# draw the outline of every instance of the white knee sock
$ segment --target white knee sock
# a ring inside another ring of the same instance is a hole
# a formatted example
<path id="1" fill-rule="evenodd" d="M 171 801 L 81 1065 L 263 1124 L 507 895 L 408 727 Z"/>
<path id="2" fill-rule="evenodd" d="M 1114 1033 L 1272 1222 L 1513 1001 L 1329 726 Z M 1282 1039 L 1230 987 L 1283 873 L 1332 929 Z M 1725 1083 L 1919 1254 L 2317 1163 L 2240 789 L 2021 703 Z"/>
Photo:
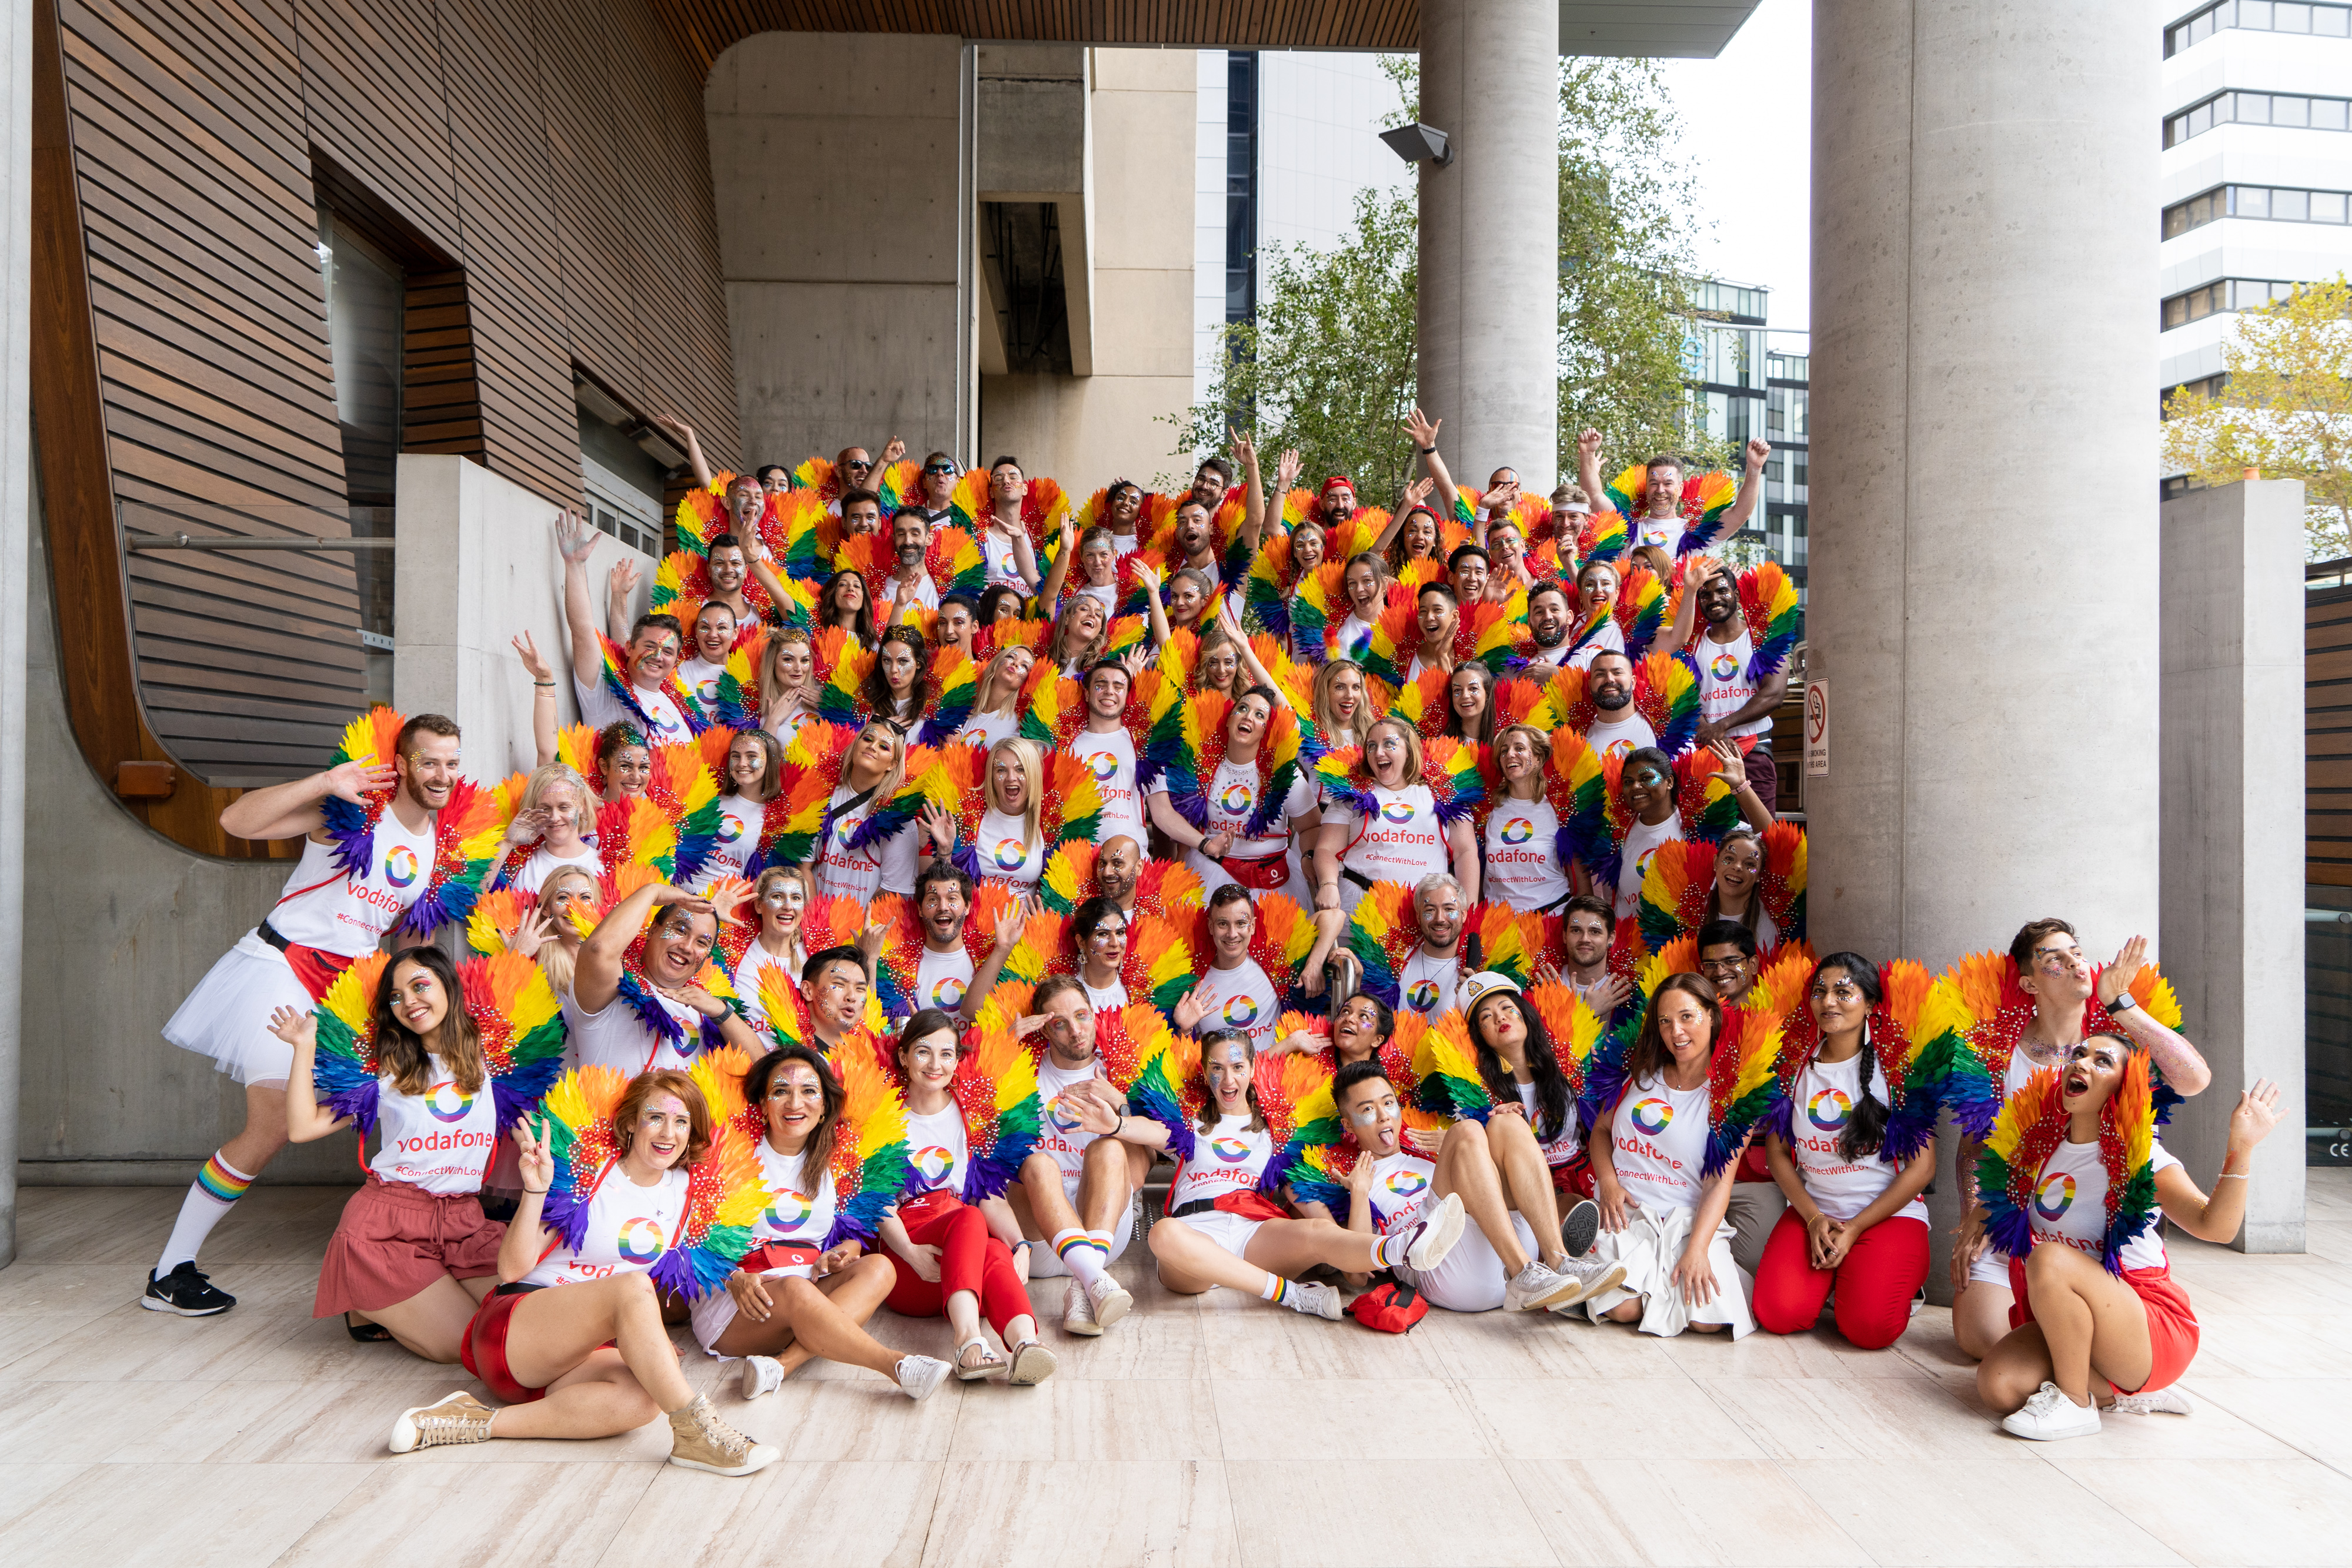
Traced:
<path id="1" fill-rule="evenodd" d="M 184 1197 L 183 1207 L 154 1270 L 159 1280 L 182 1262 L 194 1260 L 211 1230 L 251 1186 L 254 1176 L 236 1170 L 218 1152 L 208 1160 Z"/>
<path id="2" fill-rule="evenodd" d="M 1388 1269 L 1404 1260 L 1419 1228 L 1412 1225 L 1380 1237 L 1373 1245 L 1372 1265 L 1374 1269 Z"/>
<path id="3" fill-rule="evenodd" d="M 1090 1289 L 1095 1282 L 1106 1276 L 1107 1251 L 1097 1248 L 1086 1230 L 1072 1228 L 1055 1233 L 1050 1243 L 1071 1275 L 1078 1280 L 1083 1288 Z"/>

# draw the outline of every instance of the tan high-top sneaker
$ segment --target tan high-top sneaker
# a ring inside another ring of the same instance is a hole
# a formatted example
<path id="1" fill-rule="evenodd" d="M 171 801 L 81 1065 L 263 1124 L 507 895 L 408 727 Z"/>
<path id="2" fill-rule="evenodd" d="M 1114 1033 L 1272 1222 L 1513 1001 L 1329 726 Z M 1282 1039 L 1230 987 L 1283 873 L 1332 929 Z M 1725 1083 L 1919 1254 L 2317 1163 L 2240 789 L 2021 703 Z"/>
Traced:
<path id="1" fill-rule="evenodd" d="M 397 1419 L 388 1446 L 393 1453 L 400 1454 L 435 1446 L 483 1442 L 490 1438 L 494 1409 L 480 1403 L 466 1391 L 458 1391 L 429 1406 L 407 1409 Z"/>
<path id="2" fill-rule="evenodd" d="M 749 1476 L 781 1458 L 778 1448 L 755 1442 L 719 1418 L 705 1396 L 698 1396 L 692 1403 L 667 1415 L 675 1438 L 669 1464 L 730 1477 Z"/>

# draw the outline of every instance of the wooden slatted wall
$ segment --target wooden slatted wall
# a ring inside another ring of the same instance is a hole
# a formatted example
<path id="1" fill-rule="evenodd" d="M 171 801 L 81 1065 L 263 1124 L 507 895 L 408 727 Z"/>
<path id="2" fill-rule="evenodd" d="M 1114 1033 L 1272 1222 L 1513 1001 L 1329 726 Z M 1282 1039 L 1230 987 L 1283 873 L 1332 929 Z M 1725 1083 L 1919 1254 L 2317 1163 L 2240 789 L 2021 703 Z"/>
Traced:
<path id="1" fill-rule="evenodd" d="M 2352 585 L 2306 590 L 2305 656 L 2306 708 L 2306 883 L 2352 888 Z"/>
<path id="2" fill-rule="evenodd" d="M 703 69 L 637 0 L 55 0 L 112 497 L 52 495 L 51 517 L 62 527 L 111 528 L 113 500 L 132 532 L 344 534 L 349 528 L 318 257 L 316 208 L 322 191 L 408 264 L 404 449 L 463 453 L 557 503 L 580 501 L 574 362 L 644 413 L 676 412 L 695 423 L 714 462 L 733 458 L 735 396 L 699 91 Z M 360 697 L 362 669 L 352 567 L 341 555 L 135 552 L 125 570 L 140 696 L 154 737 L 202 779 L 238 781 L 315 768 Z"/>

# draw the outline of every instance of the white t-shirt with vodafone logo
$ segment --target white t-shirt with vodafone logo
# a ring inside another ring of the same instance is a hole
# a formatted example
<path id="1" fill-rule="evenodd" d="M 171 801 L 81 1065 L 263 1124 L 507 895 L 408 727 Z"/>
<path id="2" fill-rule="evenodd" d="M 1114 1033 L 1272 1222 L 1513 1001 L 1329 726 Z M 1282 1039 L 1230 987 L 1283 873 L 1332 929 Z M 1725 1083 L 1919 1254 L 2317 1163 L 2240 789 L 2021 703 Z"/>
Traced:
<path id="1" fill-rule="evenodd" d="M 390 1075 L 379 1077 L 377 1127 L 381 1145 L 368 1168 L 384 1182 L 404 1184 L 435 1195 L 478 1193 L 498 1137 L 495 1098 L 488 1077 L 470 1095 L 457 1086 L 441 1056 L 427 1054 L 428 1088 L 421 1095 L 400 1092 Z"/>
<path id="2" fill-rule="evenodd" d="M 1249 1035 L 1255 1051 L 1262 1054 L 1273 1049 L 1279 1017 L 1278 996 L 1267 975 L 1255 960 L 1244 958 L 1232 969 L 1210 968 L 1200 977 L 1193 993 L 1210 1004 L 1196 1028 L 1196 1034 L 1220 1029 L 1242 1030 Z"/>
<path id="3" fill-rule="evenodd" d="M 1558 821 L 1555 810 L 1546 799 L 1528 800 L 1513 797 L 1500 801 L 1487 821 L 1485 841 L 1486 886 L 1492 890 L 1491 895 L 1520 913 L 1546 909 L 1563 902 L 1573 891 L 1565 868 L 1558 859 Z"/>
<path id="4" fill-rule="evenodd" d="M 1036 1067 L 1039 1098 L 1042 1109 L 1037 1150 L 1052 1155 L 1066 1179 L 1076 1178 L 1082 1171 L 1085 1150 L 1099 1134 L 1086 1129 L 1066 1092 L 1074 1085 L 1103 1076 L 1099 1061 L 1091 1059 L 1077 1069 L 1056 1066 L 1049 1053 L 1040 1056 Z"/>
<path id="5" fill-rule="evenodd" d="M 1705 1082 L 1691 1090 L 1674 1090 L 1655 1076 L 1637 1082 L 1625 1091 L 1612 1117 L 1610 1128 L 1613 1169 L 1626 1195 L 1650 1213 L 1696 1208 L 1702 1192 L 1704 1162 L 1708 1134 L 1708 1089 Z"/>
<path id="6" fill-rule="evenodd" d="M 1042 874 L 1045 857 L 1045 843 L 1042 831 L 1034 844 L 1027 838 L 1028 825 L 1024 818 L 991 808 L 983 813 L 976 831 L 976 845 L 980 873 L 983 880 L 1023 889 L 1033 887 Z"/>
<path id="7" fill-rule="evenodd" d="M 1813 1061 L 1793 1082 L 1790 1106 L 1791 1151 L 1807 1190 L 1822 1212 L 1839 1221 L 1850 1220 L 1876 1200 L 1900 1173 L 1900 1167 L 1875 1151 L 1849 1161 L 1839 1153 L 1839 1144 L 1861 1094 L 1860 1073 L 1863 1059 L 1859 1054 L 1842 1062 Z M 1926 1221 L 1929 1216 L 1924 1201 L 1916 1197 L 1894 1217 Z M 1870 1097 L 1886 1104 L 1883 1080 L 1874 1063 Z"/>
<path id="8" fill-rule="evenodd" d="M 959 1010 L 973 977 L 974 967 L 968 952 L 960 942 L 947 952 L 936 952 L 926 943 L 921 950 L 917 967 L 913 1005 L 915 1011 L 933 1007 L 952 1014 Z"/>
<path id="9" fill-rule="evenodd" d="M 741 794 L 732 793 L 720 797 L 719 830 L 712 850 L 688 883 L 689 891 L 700 893 L 721 877 L 743 878 L 751 855 L 757 851 L 760 833 L 765 819 L 763 804 Z"/>
<path id="10" fill-rule="evenodd" d="M 1658 746 L 1655 732 L 1635 706 L 1630 703 L 1612 717 L 1598 715 L 1585 733 L 1586 741 L 1599 758 L 1622 760 L 1635 749 Z"/>
<path id="11" fill-rule="evenodd" d="M 579 1249 L 558 1244 L 519 1282 L 534 1287 L 551 1287 L 648 1270 L 682 1232 L 690 1184 L 688 1171 L 673 1166 L 654 1186 L 640 1186 L 629 1178 L 616 1162 L 604 1170 L 588 1203 L 588 1218 Z"/>
<path id="12" fill-rule="evenodd" d="M 939 1111 L 921 1115 L 908 1113 L 908 1145 L 912 1175 L 906 1193 L 908 1197 L 940 1189 L 960 1198 L 963 1192 L 968 1165 L 968 1139 L 961 1111 L 952 1102 Z"/>
<path id="13" fill-rule="evenodd" d="M 1017 712 L 975 713 L 957 733 L 953 739 L 961 742 L 975 742 L 984 752 L 1003 740 L 1017 737 L 1021 720 Z"/>
<path id="14" fill-rule="evenodd" d="M 761 1183 L 769 1199 L 752 1224 L 755 1245 L 777 1242 L 820 1248 L 834 1226 L 836 1210 L 836 1194 L 830 1171 L 819 1170 L 813 1183 L 806 1178 L 807 1152 L 788 1155 L 776 1151 L 763 1135 L 756 1145 Z"/>
<path id="15" fill-rule="evenodd" d="M 1286 797 L 1269 825 L 1268 836 L 1246 837 L 1244 831 L 1256 810 L 1262 781 L 1255 766 L 1222 762 L 1213 779 L 1206 780 L 1205 832 L 1229 831 L 1234 835 L 1228 853 L 1235 859 L 1263 860 L 1285 852 L 1289 841 L 1288 821 L 1317 808 L 1319 790 L 1313 779 L 1303 772 L 1294 777 Z M 1219 864 L 1194 848 L 1185 851 L 1186 862 L 1202 880 L 1203 887 L 1212 890 L 1233 880 Z"/>
<path id="16" fill-rule="evenodd" d="M 1675 811 L 1662 823 L 1653 825 L 1633 821 L 1621 847 L 1621 867 L 1614 910 L 1620 919 L 1634 914 L 1638 907 L 1640 886 L 1656 850 L 1669 842 L 1682 841 L 1685 837 L 1678 810 Z"/>
<path id="17" fill-rule="evenodd" d="M 1622 630 L 1612 617 L 1604 621 L 1593 632 L 1565 661 L 1568 666 L 1588 670 L 1594 658 L 1602 652 L 1626 652 Z"/>
<path id="18" fill-rule="evenodd" d="M 1223 1116 L 1213 1132 L 1196 1133 L 1193 1155 L 1181 1164 L 1171 1183 L 1166 1204 L 1170 1211 L 1196 1201 L 1213 1201 L 1230 1193 L 1255 1191 L 1274 1151 L 1270 1132 L 1262 1126 L 1253 1132 L 1249 1113 Z"/>
<path id="19" fill-rule="evenodd" d="M 682 661 L 678 667 L 680 675 L 689 692 L 708 714 L 714 709 L 719 696 L 719 683 L 724 672 L 723 664 L 710 662 L 697 656 Z"/>
<path id="20" fill-rule="evenodd" d="M 389 806 L 380 815 L 372 833 L 372 861 L 364 875 L 347 876 L 336 867 L 334 846 L 304 838 L 301 855 L 281 897 L 267 916 L 271 927 L 291 943 L 352 957 L 372 951 L 430 885 L 436 852 L 434 826 L 414 833 L 405 829 Z"/>
<path id="21" fill-rule="evenodd" d="M 1103 734 L 1082 730 L 1072 738 L 1068 750 L 1090 769 L 1102 798 L 1104 810 L 1093 841 L 1099 845 L 1117 836 L 1128 836 L 1140 845 L 1146 842 L 1142 800 L 1136 786 L 1136 758 L 1131 737 L 1123 727 Z"/>
<path id="22" fill-rule="evenodd" d="M 1549 1166 L 1558 1167 L 1572 1164 L 1581 1146 L 1582 1134 L 1572 1098 L 1561 1130 L 1556 1137 L 1539 1145 Z M 1540 1134 L 1542 1118 L 1538 1086 L 1530 1082 L 1514 1084 L 1529 1128 Z"/>
<path id="23" fill-rule="evenodd" d="M 1434 1164 L 1402 1151 L 1377 1160 L 1369 1200 L 1376 1230 L 1384 1235 L 1417 1220 L 1433 1193 Z"/>
<path id="24" fill-rule="evenodd" d="M 918 829 L 911 820 L 897 832 L 856 849 L 848 848 L 848 841 L 873 813 L 872 799 L 852 810 L 848 805 L 858 794 L 845 785 L 836 788 L 829 804 L 835 814 L 813 866 L 816 892 L 823 896 L 846 896 L 868 904 L 879 891 L 912 895 L 919 858 Z"/>
<path id="25" fill-rule="evenodd" d="M 1423 1015 L 1433 1021 L 1454 1008 L 1460 969 L 1459 949 L 1443 956 L 1431 955 L 1423 945 L 1416 941 L 1399 977 L 1399 1008 Z"/>
<path id="26" fill-rule="evenodd" d="M 1393 881 L 1412 889 L 1427 874 L 1451 872 L 1444 824 L 1437 818 L 1434 797 L 1427 786 L 1416 783 L 1398 791 L 1374 785 L 1369 791 L 1376 806 L 1370 821 L 1354 810 L 1340 809 L 1334 818 L 1345 827 L 1348 836 L 1339 860 L 1342 866 L 1370 882 Z M 1344 907 L 1352 910 L 1363 889 L 1344 876 L 1339 892 Z"/>
<path id="27" fill-rule="evenodd" d="M 692 729 L 668 690 L 649 690 L 641 686 L 632 686 L 632 694 L 652 732 L 648 738 L 656 743 L 680 743 L 692 739 Z M 583 721 L 599 729 L 617 722 L 640 723 L 638 716 L 630 712 L 616 696 L 605 688 L 601 679 L 593 683 L 581 682 L 575 674 L 574 685 Z"/>
<path id="28" fill-rule="evenodd" d="M 1756 689 L 1748 670 L 1755 651 L 1752 637 L 1746 629 L 1730 643 L 1717 643 L 1703 627 L 1692 649 L 1699 674 L 1700 712 L 1706 720 L 1719 720 L 1738 710 L 1754 697 Z M 1765 733 L 1772 722 L 1769 714 L 1755 717 L 1729 731 L 1737 737 Z"/>
<path id="29" fill-rule="evenodd" d="M 2062 1141 L 2044 1163 L 2030 1205 L 2030 1216 L 2036 1244 L 2056 1241 L 2095 1257 L 2103 1254 L 2107 1219 L 2105 1205 L 2108 1181 L 2097 1142 L 2080 1144 Z M 2120 1264 L 2126 1270 L 2167 1268 L 2168 1257 L 2158 1225 L 2152 1224 L 2121 1249 Z M 2154 1173 L 2180 1163 L 2158 1143 L 2151 1148 Z"/>

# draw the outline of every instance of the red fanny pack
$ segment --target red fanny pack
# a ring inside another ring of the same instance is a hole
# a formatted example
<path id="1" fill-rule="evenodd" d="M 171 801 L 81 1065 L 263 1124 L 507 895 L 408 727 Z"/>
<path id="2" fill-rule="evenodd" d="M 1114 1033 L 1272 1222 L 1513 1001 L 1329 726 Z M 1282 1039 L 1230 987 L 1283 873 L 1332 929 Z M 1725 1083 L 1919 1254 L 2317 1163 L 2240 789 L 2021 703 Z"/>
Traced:
<path id="1" fill-rule="evenodd" d="M 1220 1212 L 1234 1214 L 1248 1219 L 1263 1221 L 1288 1218 L 1287 1213 L 1260 1190 L 1252 1189 L 1229 1192 L 1213 1199 L 1214 1207 Z"/>
<path id="2" fill-rule="evenodd" d="M 1287 852 L 1262 858 L 1226 857 L 1217 862 L 1234 881 L 1246 888 L 1257 891 L 1277 891 L 1286 884 L 1288 878 Z"/>
<path id="3" fill-rule="evenodd" d="M 1391 1333 L 1404 1333 L 1428 1314 L 1427 1300 L 1415 1289 L 1399 1282 L 1383 1283 L 1354 1300 L 1347 1309 L 1362 1326 Z"/>
<path id="4" fill-rule="evenodd" d="M 822 1256 L 821 1249 L 813 1246 L 784 1242 L 771 1242 L 753 1249 L 740 1261 L 739 1268 L 746 1273 L 759 1274 L 771 1270 L 814 1265 Z"/>

